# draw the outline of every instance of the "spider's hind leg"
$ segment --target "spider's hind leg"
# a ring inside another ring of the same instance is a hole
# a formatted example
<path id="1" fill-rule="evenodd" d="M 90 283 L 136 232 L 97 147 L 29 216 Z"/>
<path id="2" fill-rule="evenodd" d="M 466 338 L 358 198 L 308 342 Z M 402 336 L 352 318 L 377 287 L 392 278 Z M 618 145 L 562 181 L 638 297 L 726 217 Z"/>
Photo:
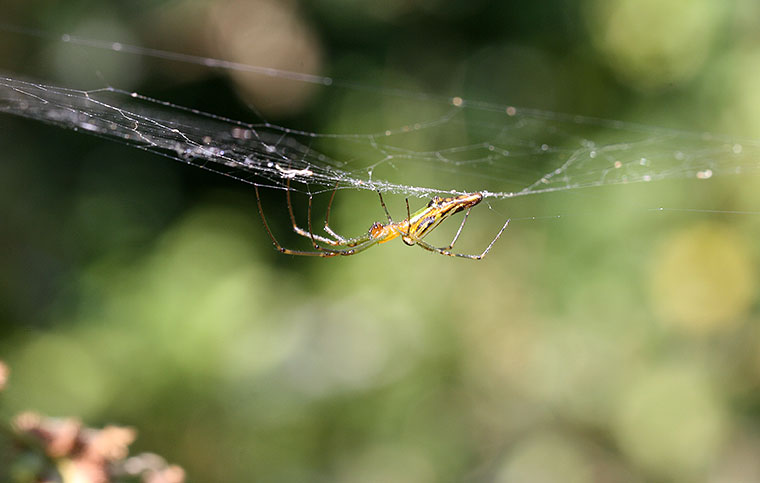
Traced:
<path id="1" fill-rule="evenodd" d="M 311 228 L 307 231 L 298 226 L 295 219 L 290 192 L 290 180 L 288 179 L 286 186 L 286 196 L 288 211 L 292 226 L 294 232 L 301 236 L 310 239 L 315 248 L 320 249 L 315 243 L 315 240 L 332 246 L 337 246 L 341 245 L 342 240 L 338 237 L 337 241 L 329 238 L 314 234 Z M 309 204 L 309 210 L 308 214 L 309 220 L 309 227 L 311 224 L 311 197 L 310 195 Z"/>
<path id="2" fill-rule="evenodd" d="M 279 243 L 274 236 L 269 226 L 264 214 L 259 191 L 258 186 L 254 185 L 254 188 L 256 196 L 258 210 L 265 229 L 273 244 L 278 252 L 285 254 L 306 256 L 325 257 L 330 257 L 342 254 L 340 252 L 323 250 L 314 252 L 288 249 L 279 244 Z"/>
<path id="3" fill-rule="evenodd" d="M 336 182 L 335 188 L 332 192 L 330 199 L 327 206 L 324 227 L 325 232 L 326 232 L 337 240 L 341 244 L 345 245 L 349 240 L 335 232 L 329 225 L 329 221 L 331 212 L 331 208 L 340 182 Z"/>

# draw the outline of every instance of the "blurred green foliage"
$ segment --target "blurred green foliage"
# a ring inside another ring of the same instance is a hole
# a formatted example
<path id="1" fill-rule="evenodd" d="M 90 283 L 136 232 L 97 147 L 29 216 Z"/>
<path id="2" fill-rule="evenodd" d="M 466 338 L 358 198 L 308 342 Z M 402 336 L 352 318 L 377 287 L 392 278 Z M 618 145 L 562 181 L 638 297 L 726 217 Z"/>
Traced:
<path id="1" fill-rule="evenodd" d="M 757 214 L 731 215 L 725 211 L 757 211 L 757 178 L 747 174 L 701 182 L 678 180 L 538 196 L 476 208 L 464 232 L 461 250 L 476 253 L 515 212 L 539 219 L 513 222 L 483 263 L 447 259 L 393 242 L 345 259 L 303 259 L 275 253 L 256 213 L 254 192 L 247 186 L 134 149 L 25 120 L 3 117 L 0 121 L 0 354 L 13 370 L 12 382 L 0 398 L 4 416 L 30 408 L 54 416 L 76 415 L 92 426 L 113 422 L 138 428 L 137 449 L 154 451 L 185 468 L 191 481 L 760 481 L 760 433 Z M 363 86 L 388 87 L 673 127 L 760 138 L 760 88 L 751 72 L 760 70 L 759 12 L 754 0 L 555 1 L 519 5 L 509 2 L 424 0 L 379 2 L 332 0 L 304 2 L 92 2 L 81 0 L 0 6 L 8 23 L 225 58 L 301 72 L 306 68 Z M 314 89 L 278 78 L 266 85 L 228 73 L 133 56 L 87 50 L 0 31 L 2 70 L 86 89 L 109 84 L 216 114 L 251 120 L 248 104 L 279 125 L 319 132 L 352 132 L 397 125 L 404 103 L 373 90 Z M 373 194 L 341 192 L 334 205 L 334 222 L 344 233 L 360 233 L 383 215 Z M 295 246 L 281 192 L 265 192 L 263 201 L 282 245 Z M 718 210 L 724 213 L 652 212 L 657 205 Z M 403 198 L 389 198 L 391 212 L 403 213 Z M 303 216 L 306 197 L 293 196 Z M 446 177 L 431 171 L 429 186 Z M 561 219 L 541 218 L 559 212 L 570 214 Z"/>

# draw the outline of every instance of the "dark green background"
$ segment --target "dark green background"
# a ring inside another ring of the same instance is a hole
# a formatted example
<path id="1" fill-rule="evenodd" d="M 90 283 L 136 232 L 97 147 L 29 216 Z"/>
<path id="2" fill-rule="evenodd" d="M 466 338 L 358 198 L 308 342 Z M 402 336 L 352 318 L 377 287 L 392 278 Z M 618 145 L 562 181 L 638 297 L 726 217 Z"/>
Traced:
<path id="1" fill-rule="evenodd" d="M 343 259 L 310 259 L 277 255 L 260 223 L 251 186 L 119 144 L 5 115 L 0 126 L 0 354 L 13 370 L 11 384 L 0 400 L 4 416 L 29 408 L 55 416 L 80 416 L 88 425 L 127 424 L 140 430 L 134 451 L 153 451 L 184 467 L 193 481 L 752 481 L 760 479 L 756 456 L 760 450 L 757 214 L 728 214 L 757 211 L 757 178 L 748 173 L 702 181 L 677 178 L 644 185 L 614 186 L 491 203 L 473 210 L 459 250 L 481 251 L 509 215 L 516 219 L 483 262 L 449 259 L 395 242 Z M 0 31 L 0 68 L 6 73 L 86 90 L 111 85 L 246 122 L 266 119 L 283 126 L 315 132 L 359 132 L 399 125 L 405 101 L 382 93 L 387 88 L 663 126 L 757 139 L 760 129 L 758 12 L 750 1 L 443 2 L 431 0 L 384 2 L 326 0 L 296 3 L 244 2 L 246 10 L 275 5 L 309 29 L 321 52 L 321 74 L 363 87 L 315 89 L 303 103 L 289 109 L 246 100 L 228 72 L 65 45 L 58 42 Z M 72 2 L 17 3 L 0 7 L 4 21 L 56 34 L 63 32 L 227 59 L 230 53 L 200 49 L 209 8 L 239 8 L 227 2 Z M 372 192 L 340 191 L 333 215 L 342 233 L 359 234 L 383 215 Z M 309 247 L 289 231 L 283 192 L 266 189 L 263 198 L 273 229 L 285 246 Z M 432 170 L 424 185 L 447 187 L 451 176 Z M 506 179 L 485 179 L 490 190 L 509 190 Z M 403 197 L 389 197 L 391 211 L 403 217 Z M 719 212 L 649 211 L 659 206 Z M 453 222 L 435 242 L 443 245 L 458 223 Z M 307 198 L 295 196 L 296 209 L 303 216 Z M 606 143 L 591 125 L 584 137 Z M 682 152 L 696 149 L 684 139 Z"/>

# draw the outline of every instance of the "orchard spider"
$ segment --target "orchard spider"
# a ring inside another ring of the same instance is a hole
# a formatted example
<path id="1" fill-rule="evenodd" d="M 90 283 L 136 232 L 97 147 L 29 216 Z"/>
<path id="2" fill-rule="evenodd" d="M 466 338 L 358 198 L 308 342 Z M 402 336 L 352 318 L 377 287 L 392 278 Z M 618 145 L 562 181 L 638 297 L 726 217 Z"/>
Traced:
<path id="1" fill-rule="evenodd" d="M 309 196 L 308 213 L 308 230 L 299 227 L 295 220 L 290 193 L 289 179 L 286 191 L 288 210 L 294 232 L 311 240 L 312 244 L 316 251 L 307 251 L 288 249 L 279 244 L 268 225 L 262 207 L 258 187 L 254 185 L 257 199 L 257 206 L 265 228 L 277 251 L 286 254 L 294 255 L 327 257 L 355 255 L 374 245 L 384 243 L 399 237 L 409 246 L 417 245 L 429 251 L 449 256 L 478 260 L 484 258 L 509 224 L 509 219 L 481 254 L 475 255 L 457 253 L 450 251 L 456 242 L 465 224 L 471 208 L 483 200 L 483 194 L 478 192 L 449 198 L 433 197 L 427 206 L 411 214 L 408 200 L 406 198 L 407 218 L 401 221 L 394 222 L 384 202 L 382 195 L 378 190 L 380 202 L 387 216 L 388 223 L 375 222 L 365 235 L 353 238 L 344 238 L 329 227 L 330 211 L 337 189 L 333 191 L 327 207 L 324 229 L 332 238 L 314 234 L 312 227 L 312 195 Z M 466 213 L 451 243 L 447 247 L 439 248 L 423 241 L 423 238 L 449 217 L 466 209 Z"/>

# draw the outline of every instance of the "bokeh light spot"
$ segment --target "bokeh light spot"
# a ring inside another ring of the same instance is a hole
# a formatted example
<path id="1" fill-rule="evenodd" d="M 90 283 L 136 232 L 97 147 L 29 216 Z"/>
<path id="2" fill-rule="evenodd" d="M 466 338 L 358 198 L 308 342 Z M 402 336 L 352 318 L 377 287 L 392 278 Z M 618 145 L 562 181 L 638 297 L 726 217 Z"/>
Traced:
<path id="1" fill-rule="evenodd" d="M 306 74 L 316 74 L 320 71 L 322 55 L 319 39 L 300 15 L 295 2 L 282 0 L 261 0 L 249 1 L 229 0 L 215 3 L 211 10 L 208 25 L 211 41 L 220 58 L 253 66 L 270 68 Z M 256 109 L 272 115 L 285 115 L 299 110 L 309 98 L 314 86 L 306 82 L 290 81 L 282 77 L 266 76 L 236 70 L 229 73 L 244 96 L 255 105 Z"/>
<path id="2" fill-rule="evenodd" d="M 400 445 L 386 446 L 372 446 L 367 450 L 346 460 L 339 468 L 337 481 L 341 483 L 358 482 L 372 482 L 421 483 L 436 481 L 434 467 L 424 454 L 412 448 Z"/>
<path id="3" fill-rule="evenodd" d="M 710 0 L 598 0 L 590 4 L 588 15 L 592 36 L 597 47 L 606 57 L 609 65 L 623 81 L 639 89 L 658 89 L 689 80 L 704 65 L 722 22 L 722 3 Z"/>
<path id="4" fill-rule="evenodd" d="M 622 450 L 634 461 L 660 476 L 691 482 L 695 476 L 707 470 L 718 453 L 728 429 L 724 411 L 706 376 L 696 366 L 674 366 L 652 369 L 628 386 L 627 390 L 623 391 L 613 427 Z"/>
<path id="5" fill-rule="evenodd" d="M 75 85 L 82 88 L 88 86 L 100 88 L 101 84 L 93 84 L 93 69 L 100 73 L 97 82 L 103 82 L 99 79 L 117 80 L 120 88 L 128 90 L 142 81 L 144 75 L 143 60 L 140 56 L 126 55 L 114 55 L 107 50 L 85 49 L 65 43 L 54 43 L 48 52 L 49 62 L 57 78 L 68 85 Z M 73 37 L 83 38 L 120 40 L 118 45 L 139 43 L 128 27 L 116 19 L 109 16 L 100 16 L 81 23 L 72 31 Z M 87 65 L 88 69 L 83 69 L 81 65 Z"/>
<path id="6" fill-rule="evenodd" d="M 590 463 L 580 449 L 578 443 L 560 435 L 551 433 L 538 433 L 517 444 L 498 473 L 495 481 L 499 483 L 524 482 L 545 483 L 561 481 L 567 483 L 581 483 L 594 481 Z"/>
<path id="7" fill-rule="evenodd" d="M 666 239 L 654 259 L 654 270 L 651 287 L 654 307 L 664 320 L 690 332 L 700 333 L 733 326 L 740 320 L 755 299 L 756 282 L 747 244 L 740 234 L 724 225 L 711 223 L 698 225 L 674 233 Z"/>
<path id="8" fill-rule="evenodd" d="M 108 382 L 110 375 L 104 365 L 88 349 L 85 343 L 76 339 L 52 333 L 40 336 L 19 350 L 19 354 L 9 356 L 9 363 L 14 369 L 13 391 L 14 397 L 22 400 L 24 406 L 17 409 L 29 409 L 42 411 L 52 415 L 61 415 L 76 414 L 84 418 L 97 412 L 109 397 Z"/>

